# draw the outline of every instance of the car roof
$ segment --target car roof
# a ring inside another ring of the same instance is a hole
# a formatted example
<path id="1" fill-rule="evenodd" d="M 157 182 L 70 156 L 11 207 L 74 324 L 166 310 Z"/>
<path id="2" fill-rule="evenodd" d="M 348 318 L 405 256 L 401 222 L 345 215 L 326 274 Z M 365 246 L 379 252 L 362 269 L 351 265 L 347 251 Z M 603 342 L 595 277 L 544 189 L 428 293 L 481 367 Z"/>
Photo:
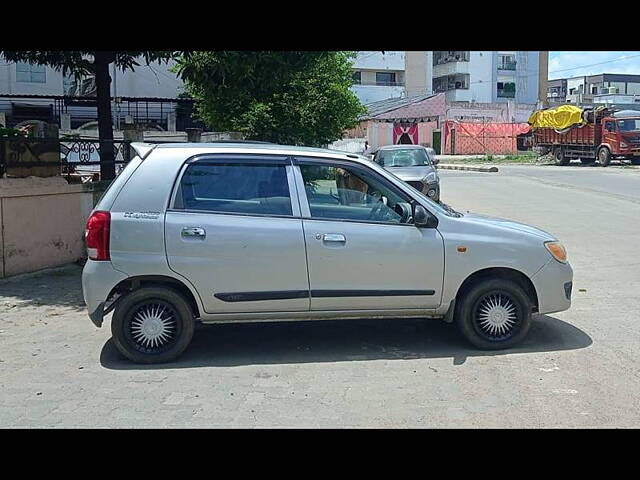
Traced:
<path id="1" fill-rule="evenodd" d="M 232 143 L 228 142 L 196 143 L 160 143 L 156 144 L 136 142 L 130 145 L 142 159 L 146 158 L 153 150 L 178 149 L 184 150 L 185 156 L 190 156 L 198 154 L 215 153 L 253 153 L 290 155 L 305 156 L 320 156 L 369 163 L 370 159 L 358 154 L 336 150 L 308 147 L 275 144 L 269 143 L 258 143 L 242 142 Z"/>

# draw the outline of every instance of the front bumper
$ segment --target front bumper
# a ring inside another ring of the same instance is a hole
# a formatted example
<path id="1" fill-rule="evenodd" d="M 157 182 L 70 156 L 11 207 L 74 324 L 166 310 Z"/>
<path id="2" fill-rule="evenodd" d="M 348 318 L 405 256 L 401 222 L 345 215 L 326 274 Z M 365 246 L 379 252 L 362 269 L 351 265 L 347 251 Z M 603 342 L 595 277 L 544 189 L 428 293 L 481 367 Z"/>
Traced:
<path id="1" fill-rule="evenodd" d="M 573 284 L 573 270 L 569 263 L 561 263 L 552 258 L 531 278 L 537 293 L 538 301 L 538 313 L 543 314 L 553 313 L 569 309 L 571 305 L 571 296 Z"/>

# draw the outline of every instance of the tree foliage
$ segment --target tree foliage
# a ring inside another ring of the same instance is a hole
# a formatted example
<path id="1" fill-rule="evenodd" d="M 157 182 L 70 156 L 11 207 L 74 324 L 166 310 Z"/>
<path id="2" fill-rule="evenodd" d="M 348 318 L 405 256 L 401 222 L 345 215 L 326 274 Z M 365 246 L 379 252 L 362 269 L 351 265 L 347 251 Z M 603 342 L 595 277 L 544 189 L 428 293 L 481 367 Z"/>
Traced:
<path id="1" fill-rule="evenodd" d="M 344 131 L 357 125 L 358 118 L 365 110 L 356 96 L 350 89 L 353 82 L 351 67 L 353 54 L 349 52 L 273 51 L 226 51 L 222 52 L 196 52 L 179 60 L 176 69 L 185 82 L 186 89 L 197 101 L 197 114 L 215 131 L 240 131 L 249 139 L 270 141 L 285 144 L 319 146 L 341 138 Z"/>

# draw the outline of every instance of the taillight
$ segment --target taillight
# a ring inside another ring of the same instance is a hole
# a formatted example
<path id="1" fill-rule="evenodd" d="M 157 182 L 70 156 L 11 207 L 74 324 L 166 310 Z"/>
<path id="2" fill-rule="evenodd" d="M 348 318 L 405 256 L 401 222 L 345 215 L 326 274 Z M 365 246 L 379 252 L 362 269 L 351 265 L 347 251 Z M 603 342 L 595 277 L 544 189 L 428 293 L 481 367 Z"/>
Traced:
<path id="1" fill-rule="evenodd" d="M 109 242 L 110 232 L 110 212 L 106 211 L 94 211 L 88 220 L 86 227 L 85 237 L 88 255 L 91 260 L 106 261 L 110 260 Z"/>

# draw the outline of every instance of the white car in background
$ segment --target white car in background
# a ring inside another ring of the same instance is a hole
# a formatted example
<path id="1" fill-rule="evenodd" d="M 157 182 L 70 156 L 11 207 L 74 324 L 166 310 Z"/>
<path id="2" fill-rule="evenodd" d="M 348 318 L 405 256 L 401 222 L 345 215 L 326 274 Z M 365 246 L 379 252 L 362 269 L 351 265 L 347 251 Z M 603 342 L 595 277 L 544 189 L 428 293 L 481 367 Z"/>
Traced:
<path id="1" fill-rule="evenodd" d="M 419 145 L 411 145 L 402 144 L 379 147 L 373 154 L 373 161 L 388 170 L 401 179 L 436 202 L 440 200 L 440 190 L 439 177 L 435 166 L 438 162 L 435 156 L 433 149 L 424 147 Z"/>

